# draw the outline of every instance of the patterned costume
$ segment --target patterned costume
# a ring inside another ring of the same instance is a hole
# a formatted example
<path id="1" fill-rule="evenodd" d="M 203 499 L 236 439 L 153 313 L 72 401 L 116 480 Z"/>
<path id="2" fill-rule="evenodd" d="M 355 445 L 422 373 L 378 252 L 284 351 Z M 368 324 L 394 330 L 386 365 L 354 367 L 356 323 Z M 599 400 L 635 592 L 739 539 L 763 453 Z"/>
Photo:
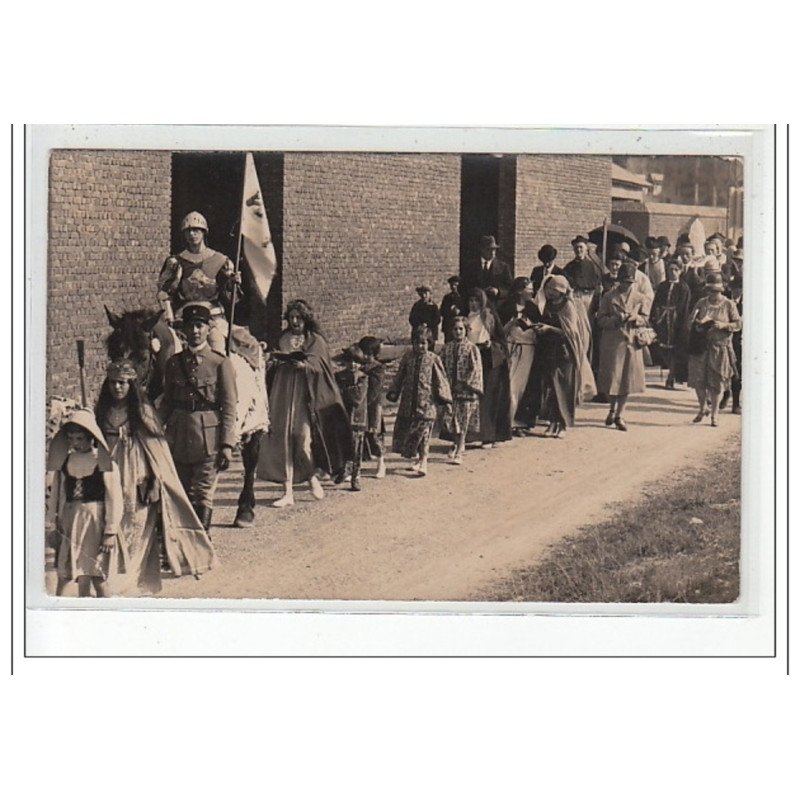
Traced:
<path id="1" fill-rule="evenodd" d="M 483 375 L 480 354 L 477 347 L 467 340 L 462 342 L 450 341 L 444 346 L 443 359 L 445 371 L 451 388 L 453 400 L 452 407 L 445 406 L 442 412 L 442 428 L 441 439 L 453 439 L 462 431 L 478 435 L 480 417 L 479 414 L 480 396 L 483 392 Z"/>
<path id="2" fill-rule="evenodd" d="M 426 448 L 437 413 L 436 404 L 452 402 L 451 389 L 440 357 L 429 351 L 420 354 L 410 350 L 403 355 L 389 394 L 400 394 L 399 406 L 394 428 L 392 450 L 406 458 L 413 458 L 419 454 L 421 448 Z"/>

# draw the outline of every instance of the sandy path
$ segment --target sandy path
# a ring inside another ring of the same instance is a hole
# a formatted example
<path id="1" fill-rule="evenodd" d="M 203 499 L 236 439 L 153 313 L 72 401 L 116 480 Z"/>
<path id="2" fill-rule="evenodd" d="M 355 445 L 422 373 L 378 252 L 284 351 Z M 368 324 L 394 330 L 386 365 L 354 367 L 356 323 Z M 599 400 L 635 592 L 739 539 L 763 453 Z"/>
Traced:
<path id="1" fill-rule="evenodd" d="M 636 499 L 643 484 L 679 470 L 731 438 L 740 428 L 740 417 L 722 413 L 719 428 L 692 424 L 694 393 L 688 390 L 667 391 L 654 385 L 659 371 L 649 370 L 648 393 L 630 402 L 626 415 L 630 430 L 625 434 L 603 426 L 607 407 L 591 404 L 580 410 L 578 426 L 562 441 L 537 437 L 517 439 L 492 450 L 469 450 L 461 468 L 446 463 L 445 444 L 436 441 L 427 478 L 409 477 L 403 460 L 392 455 L 386 480 L 374 480 L 374 464 L 366 464 L 362 493 L 349 492 L 349 484 L 326 486 L 326 500 L 316 503 L 305 489 L 298 492 L 294 508 L 277 510 L 267 504 L 279 495 L 278 487 L 258 482 L 257 526 L 246 531 L 231 527 L 240 484 L 238 469 L 223 476 L 220 484 L 213 536 L 221 564 L 198 582 L 188 578 L 166 581 L 161 597 L 404 600 L 465 600 L 512 569 L 536 562 L 548 545 L 584 524 L 609 516 L 614 505 Z"/>

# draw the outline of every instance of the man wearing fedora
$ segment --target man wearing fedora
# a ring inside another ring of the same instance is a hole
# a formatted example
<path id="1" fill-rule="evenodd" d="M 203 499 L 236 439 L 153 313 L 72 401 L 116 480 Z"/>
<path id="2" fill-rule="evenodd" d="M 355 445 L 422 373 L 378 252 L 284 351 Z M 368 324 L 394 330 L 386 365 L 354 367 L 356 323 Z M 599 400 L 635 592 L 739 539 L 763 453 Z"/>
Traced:
<path id="1" fill-rule="evenodd" d="M 171 356 L 165 367 L 164 392 L 160 411 L 165 427 L 166 437 L 182 484 L 206 532 L 211 526 L 213 499 L 219 471 L 228 470 L 236 440 L 236 405 L 237 397 L 233 364 L 229 358 L 213 349 L 208 342 L 210 323 L 212 319 L 211 306 L 207 301 L 184 304 L 181 325 L 188 346 L 184 350 Z"/>
<path id="2" fill-rule="evenodd" d="M 438 337 L 441 318 L 439 309 L 432 300 L 432 292 L 429 286 L 421 284 L 416 290 L 420 298 L 412 307 L 409 316 L 409 322 L 412 332 L 421 324 L 427 325 L 428 331 L 428 349 L 433 350 Z"/>
<path id="3" fill-rule="evenodd" d="M 488 235 L 482 235 L 480 241 L 480 261 L 479 270 L 475 286 L 484 290 L 488 298 L 494 307 L 501 303 L 509 296 L 514 276 L 509 265 L 497 257 L 497 252 L 499 248 L 494 236 Z"/>
<path id="4" fill-rule="evenodd" d="M 564 267 L 563 273 L 571 285 L 575 296 L 585 308 L 587 315 L 591 321 L 591 312 L 595 295 L 600 293 L 602 286 L 602 271 L 596 262 L 589 257 L 589 240 L 581 235 L 577 235 L 571 243 L 576 257 Z"/>

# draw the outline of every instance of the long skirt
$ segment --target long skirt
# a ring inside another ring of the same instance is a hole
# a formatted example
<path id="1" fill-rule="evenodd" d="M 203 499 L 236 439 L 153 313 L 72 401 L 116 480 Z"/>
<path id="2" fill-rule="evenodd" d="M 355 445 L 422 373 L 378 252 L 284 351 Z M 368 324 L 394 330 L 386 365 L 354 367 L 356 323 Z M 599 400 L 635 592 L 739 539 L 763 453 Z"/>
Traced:
<path id="1" fill-rule="evenodd" d="M 161 573 L 161 553 L 159 533 L 159 503 L 143 505 L 138 503 L 132 518 L 123 517 L 120 539 L 127 551 L 128 560 L 126 575 L 113 580 L 111 590 L 113 594 L 126 595 L 130 594 L 134 595 L 159 592 L 162 588 Z"/>
<path id="2" fill-rule="evenodd" d="M 412 458 L 427 453 L 428 446 L 433 425 L 433 420 L 418 416 L 397 416 L 393 433 L 392 450 L 405 458 Z"/>
<path id="3" fill-rule="evenodd" d="M 465 432 L 468 436 L 477 436 L 479 432 L 480 410 L 480 400 L 474 396 L 467 398 L 454 396 L 452 407 L 444 407 L 441 413 L 441 423 L 439 437 L 444 440 L 455 441 L 461 433 Z"/>
<path id="4" fill-rule="evenodd" d="M 600 345 L 600 362 L 597 383 L 598 392 L 608 395 L 620 395 L 624 396 L 643 393 L 645 389 L 645 376 L 642 350 L 633 346 L 627 339 L 621 330 L 613 329 L 605 329 L 602 334 Z"/>
<path id="5" fill-rule="evenodd" d="M 524 419 L 529 415 L 523 414 L 517 420 L 517 411 L 529 382 L 530 374 L 534 359 L 533 331 L 529 331 L 531 337 L 523 339 L 521 336 L 518 341 L 514 341 L 511 345 L 511 353 L 509 362 L 510 406 L 509 414 L 512 426 L 517 427 L 528 427 L 530 423 L 529 419 Z"/>
<path id="6" fill-rule="evenodd" d="M 484 394 L 480 402 L 479 429 L 477 434 L 467 435 L 467 441 L 480 441 L 486 443 L 510 440 L 511 436 L 510 403 L 510 387 L 508 362 L 504 361 L 496 367 L 492 367 L 492 350 L 480 348 L 483 372 Z"/>
<path id="7" fill-rule="evenodd" d="M 63 534 L 60 538 L 56 562 L 58 577 L 63 580 L 74 580 L 84 576 L 99 577 L 105 580 L 120 573 L 126 573 L 127 550 L 118 539 L 111 553 L 101 553 L 100 549 L 105 525 L 105 504 L 101 502 L 68 502 L 64 504 L 60 522 Z"/>
<path id="8" fill-rule="evenodd" d="M 286 483 L 291 473 L 293 483 L 302 483 L 311 479 L 314 473 L 314 462 L 312 456 L 312 433 L 309 406 L 309 393 L 305 375 L 300 370 L 292 371 L 285 369 L 276 378 L 269 397 L 271 423 L 271 429 L 262 441 L 257 472 L 259 478 L 276 483 Z"/>
<path id="9" fill-rule="evenodd" d="M 719 342 L 711 342 L 705 352 L 700 355 L 689 355 L 689 366 L 688 385 L 692 388 L 703 390 L 712 394 L 718 394 L 731 388 L 732 381 L 738 374 L 735 357 L 730 339 Z"/>

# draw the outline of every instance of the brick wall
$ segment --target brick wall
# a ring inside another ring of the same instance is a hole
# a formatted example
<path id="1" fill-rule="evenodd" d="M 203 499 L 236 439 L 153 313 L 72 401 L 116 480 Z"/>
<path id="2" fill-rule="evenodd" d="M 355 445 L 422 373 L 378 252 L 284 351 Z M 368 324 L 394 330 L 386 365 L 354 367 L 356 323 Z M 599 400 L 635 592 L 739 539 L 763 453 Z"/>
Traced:
<path id="1" fill-rule="evenodd" d="M 354 154 L 286 153 L 284 169 L 283 302 L 301 296 L 313 306 L 331 346 L 339 347 L 368 333 L 387 338 L 409 337 L 408 312 L 418 297 L 414 290 L 421 283 L 430 283 L 436 301 L 447 291 L 445 279 L 459 268 L 460 157 L 456 155 Z"/>
<path id="2" fill-rule="evenodd" d="M 103 307 L 104 302 L 114 311 L 155 306 L 155 279 L 170 246 L 170 153 L 127 151 L 53 151 L 50 160 L 50 189 L 48 253 L 47 393 L 80 398 L 75 338 L 86 339 L 87 392 L 92 403 L 101 385 L 106 361 L 102 340 L 110 331 Z"/>
<path id="3" fill-rule="evenodd" d="M 604 217 L 611 215 L 611 157 L 602 156 L 519 155 L 517 159 L 516 182 L 517 192 L 515 269 L 517 274 L 526 275 L 538 264 L 537 251 L 547 242 L 558 250 L 557 264 L 563 266 L 574 257 L 570 242 L 579 233 L 586 235 L 591 229 L 602 225 Z"/>

